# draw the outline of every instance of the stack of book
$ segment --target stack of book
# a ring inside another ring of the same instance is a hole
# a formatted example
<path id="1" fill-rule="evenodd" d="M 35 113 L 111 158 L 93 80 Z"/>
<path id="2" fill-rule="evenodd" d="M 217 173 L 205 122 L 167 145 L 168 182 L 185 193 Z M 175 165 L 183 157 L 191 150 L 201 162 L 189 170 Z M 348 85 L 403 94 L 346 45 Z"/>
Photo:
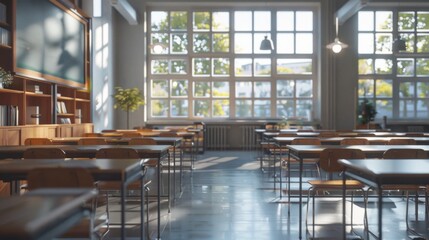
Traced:
<path id="1" fill-rule="evenodd" d="M 0 27 L 0 45 L 3 45 L 10 46 L 9 35 L 9 31 L 6 29 Z"/>
<path id="2" fill-rule="evenodd" d="M 19 124 L 19 111 L 18 106 L 4 105 L 0 105 L 0 126 L 18 126 Z"/>

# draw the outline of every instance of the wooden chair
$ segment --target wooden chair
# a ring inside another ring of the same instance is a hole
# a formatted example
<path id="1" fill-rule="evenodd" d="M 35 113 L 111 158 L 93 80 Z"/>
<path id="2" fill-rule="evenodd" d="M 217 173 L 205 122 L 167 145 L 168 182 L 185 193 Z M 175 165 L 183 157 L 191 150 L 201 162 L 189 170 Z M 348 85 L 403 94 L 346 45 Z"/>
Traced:
<path id="1" fill-rule="evenodd" d="M 103 136 L 102 133 L 95 133 L 91 132 L 93 133 L 84 133 L 83 132 L 82 137 L 90 137 L 92 138 L 101 137 Z"/>
<path id="2" fill-rule="evenodd" d="M 47 138 L 27 138 L 26 140 L 25 138 L 24 145 L 52 145 L 52 143 L 51 139 Z"/>
<path id="3" fill-rule="evenodd" d="M 86 169 L 80 168 L 69 168 L 54 167 L 50 168 L 39 168 L 30 171 L 27 178 L 29 190 L 32 190 L 42 188 L 96 188 L 91 174 Z M 109 222 L 108 207 L 106 204 L 106 212 L 107 216 L 105 219 L 101 220 L 96 219 L 96 211 L 98 203 L 96 198 L 88 203 L 83 203 L 90 209 L 90 219 L 86 219 L 82 221 L 76 226 L 72 228 L 61 237 L 70 238 L 80 238 L 84 237 L 88 239 L 88 235 L 92 240 L 94 233 L 99 239 L 105 236 L 109 230 Z"/>
<path id="4" fill-rule="evenodd" d="M 66 158 L 66 154 L 62 149 L 56 148 L 40 148 L 32 147 L 27 149 L 26 149 L 23 154 L 23 158 L 26 159 L 64 159 Z"/>
<path id="5" fill-rule="evenodd" d="M 321 145 L 321 140 L 318 138 L 306 137 L 302 137 L 300 138 L 296 138 L 292 140 L 291 145 Z M 303 159 L 304 169 L 305 170 L 311 170 L 311 167 L 316 170 L 317 176 L 319 177 L 321 176 L 320 171 L 319 164 L 318 166 L 319 159 L 317 158 L 307 158 Z M 290 160 L 291 165 L 294 164 L 294 165 L 298 165 L 299 164 L 298 160 L 291 157 Z"/>
<path id="6" fill-rule="evenodd" d="M 182 142 L 181 143 L 180 148 L 176 148 L 177 151 L 180 151 L 180 154 L 184 153 L 188 153 L 189 155 L 189 159 L 191 163 L 191 171 L 194 167 L 194 164 L 196 156 L 196 144 L 194 140 L 194 137 L 184 137 L 179 134 L 176 132 L 161 132 L 159 137 L 175 137 L 182 138 Z"/>
<path id="7" fill-rule="evenodd" d="M 390 159 L 409 159 L 414 158 L 423 159 L 428 157 L 427 153 L 424 150 L 420 149 L 416 149 L 412 148 L 408 149 L 397 148 L 399 149 L 394 148 L 390 149 L 384 152 L 383 157 L 383 158 Z"/>
<path id="8" fill-rule="evenodd" d="M 312 239 L 317 238 L 313 235 L 315 235 L 315 196 L 318 191 L 341 191 L 343 188 L 343 179 L 332 179 L 332 174 L 336 173 L 340 173 L 344 170 L 343 166 L 338 163 L 338 159 L 361 159 L 365 158 L 365 154 L 361 150 L 357 149 L 328 149 L 323 150 L 320 155 L 319 164 L 321 169 L 329 174 L 330 176 L 328 180 L 312 180 L 308 181 L 310 186 L 307 200 L 309 200 L 311 195 L 313 200 L 312 211 Z M 346 180 L 346 189 L 349 190 L 354 191 L 358 190 L 363 192 L 364 185 L 358 181 L 354 180 Z M 351 196 L 351 225 L 353 230 L 353 193 Z M 307 201 L 307 212 L 306 225 L 308 225 L 308 217 L 309 201 Z"/>
<path id="9" fill-rule="evenodd" d="M 387 144 L 390 145 L 415 145 L 416 143 L 416 141 L 414 139 L 410 138 L 392 138 L 394 139 L 390 139 Z"/>
<path id="10" fill-rule="evenodd" d="M 143 135 L 139 132 L 123 132 L 122 135 L 122 137 L 127 138 L 141 138 L 142 136 Z"/>
<path id="11" fill-rule="evenodd" d="M 82 138 L 78 140 L 78 145 L 108 145 L 107 141 L 103 138 Z"/>
<path id="12" fill-rule="evenodd" d="M 340 141 L 340 145 L 367 145 L 369 144 L 369 140 L 365 138 L 345 138 Z"/>
<path id="13" fill-rule="evenodd" d="M 132 138 L 128 143 L 128 145 L 157 145 L 157 144 L 156 140 L 149 138 Z"/>
<path id="14" fill-rule="evenodd" d="M 321 131 L 319 134 L 319 138 L 325 138 L 338 137 L 338 133 L 334 131 Z"/>

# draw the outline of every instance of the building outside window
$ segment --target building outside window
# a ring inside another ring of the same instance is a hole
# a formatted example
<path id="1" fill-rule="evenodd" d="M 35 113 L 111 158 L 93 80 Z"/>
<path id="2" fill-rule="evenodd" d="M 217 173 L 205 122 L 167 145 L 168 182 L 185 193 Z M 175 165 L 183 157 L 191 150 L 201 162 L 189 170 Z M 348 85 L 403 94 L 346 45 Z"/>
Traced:
<path id="1" fill-rule="evenodd" d="M 317 97 L 317 60 L 314 22 L 317 17 L 314 9 L 275 8 L 271 9 L 238 10 L 206 9 L 200 10 L 150 9 L 148 20 L 149 70 L 148 104 L 149 120 L 164 119 L 242 119 L 297 118 L 312 121 L 314 109 L 319 107 L 315 104 Z M 274 42 L 274 50 L 260 50 L 260 44 L 265 36 Z"/>

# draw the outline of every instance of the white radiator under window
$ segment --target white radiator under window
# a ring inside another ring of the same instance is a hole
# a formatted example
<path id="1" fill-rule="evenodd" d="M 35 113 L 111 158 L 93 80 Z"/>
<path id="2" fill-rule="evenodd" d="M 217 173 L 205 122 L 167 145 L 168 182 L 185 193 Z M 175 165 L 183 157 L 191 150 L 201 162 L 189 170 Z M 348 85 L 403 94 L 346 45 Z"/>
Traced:
<path id="1" fill-rule="evenodd" d="M 255 129 L 259 127 L 260 126 L 240 126 L 241 138 L 241 146 L 242 150 L 253 150 L 257 149 L 258 146 L 257 141 L 257 136 L 255 130 Z"/>
<path id="2" fill-rule="evenodd" d="M 230 127 L 228 126 L 207 126 L 206 139 L 207 148 L 213 150 L 225 150 L 230 148 L 229 145 L 230 138 L 229 135 L 229 131 Z"/>

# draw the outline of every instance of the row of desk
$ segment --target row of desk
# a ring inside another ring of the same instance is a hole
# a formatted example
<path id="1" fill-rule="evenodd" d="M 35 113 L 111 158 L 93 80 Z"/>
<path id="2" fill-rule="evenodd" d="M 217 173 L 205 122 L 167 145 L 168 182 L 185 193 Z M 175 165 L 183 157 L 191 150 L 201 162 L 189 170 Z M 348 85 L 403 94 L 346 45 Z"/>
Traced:
<path id="1" fill-rule="evenodd" d="M 35 159 L 25 160 L 21 159 L 25 150 L 35 146 L 4 146 L 0 148 L 0 159 L 5 159 L 0 161 L 0 180 L 11 182 L 11 192 L 16 195 L 19 190 L 17 183 L 20 180 L 25 180 L 28 173 L 33 169 L 43 167 L 80 167 L 88 169 L 93 176 L 95 181 L 118 181 L 122 182 L 121 193 L 121 238 L 125 240 L 125 209 L 126 187 L 132 182 L 140 179 L 143 187 L 143 161 L 134 159 L 99 159 L 77 160 L 52 159 L 46 160 Z M 36 146 L 49 148 L 53 147 L 62 149 L 66 154 L 67 158 L 94 158 L 97 151 L 102 148 L 106 147 L 106 145 L 50 145 L 46 146 Z M 160 162 L 164 158 L 169 158 L 169 151 L 170 145 L 137 145 L 131 146 L 119 145 L 114 147 L 133 148 L 138 152 L 141 158 L 151 158 L 156 159 Z M 160 238 L 161 234 L 160 230 L 161 208 L 160 182 L 161 174 L 159 166 L 158 169 L 158 192 L 157 199 L 158 207 L 157 211 L 158 217 L 157 228 L 157 237 Z M 144 206 L 143 201 L 141 201 L 141 222 L 144 223 L 144 216 L 143 212 Z M 141 226 L 141 238 L 144 239 L 144 228 Z M 170 193 L 169 180 L 168 185 L 168 198 L 170 205 Z"/>

